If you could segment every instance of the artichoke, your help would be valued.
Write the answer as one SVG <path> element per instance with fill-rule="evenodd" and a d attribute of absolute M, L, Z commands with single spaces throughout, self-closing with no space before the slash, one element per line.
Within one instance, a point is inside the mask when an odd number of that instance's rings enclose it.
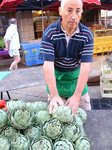
<path fill-rule="evenodd" d="M 26 104 L 23 100 L 15 99 L 7 102 L 7 108 L 9 113 L 10 111 L 10 113 L 15 109 L 19 107 L 20 108 L 26 105 Z"/>
<path fill-rule="evenodd" d="M 29 137 L 31 143 L 33 140 L 34 140 L 39 138 L 42 134 L 39 127 L 34 127 L 32 126 L 30 127 L 25 130 L 24 131 L 24 135 L 28 137 Z"/>
<path fill-rule="evenodd" d="M 40 102 L 35 102 L 34 105 L 34 112 L 37 113 L 42 110 L 44 110 L 48 111 L 48 104 L 46 102 L 38 101 Z"/>
<path fill-rule="evenodd" d="M 4 128 L 3 127 L 7 125 L 8 121 L 8 115 L 6 111 L 2 109 L 0 109 L 0 129 Z"/>
<path fill-rule="evenodd" d="M 52 115 L 53 118 L 57 118 L 58 119 L 62 122 L 66 123 L 70 123 L 73 122 L 73 118 L 72 109 L 70 107 L 66 106 L 61 106 L 57 107 L 53 112 Z"/>
<path fill-rule="evenodd" d="M 39 112 L 35 114 L 35 121 L 38 125 L 42 125 L 46 122 L 45 121 L 49 120 L 51 116 L 50 115 L 48 111 L 44 110 L 40 111 Z"/>
<path fill-rule="evenodd" d="M 10 121 L 13 126 L 18 129 L 25 129 L 33 124 L 34 118 L 34 113 L 29 110 L 28 109 L 27 107 L 23 107 L 19 108 L 19 107 L 15 109 L 11 112 L 10 119 Z"/>
<path fill-rule="evenodd" d="M 9 139 L 10 139 L 18 133 L 18 131 L 13 127 L 9 126 L 7 127 L 3 130 L 1 134 L 5 136 Z"/>
<path fill-rule="evenodd" d="M 52 149 L 53 145 L 52 147 L 52 141 L 46 137 L 44 136 L 43 136 L 38 139 L 33 141 L 31 144 L 30 150 L 54 150 Z"/>
<path fill-rule="evenodd" d="M 91 144 L 88 138 L 83 136 L 79 137 L 75 142 L 75 150 L 91 150 Z"/>
<path fill-rule="evenodd" d="M 79 116 L 75 115 L 74 118 L 74 119 L 73 123 L 78 126 L 82 127 L 83 126 L 83 122 Z"/>
<path fill-rule="evenodd" d="M 64 127 L 63 132 L 63 136 L 64 138 L 69 140 L 73 142 L 81 135 L 81 132 L 80 127 L 75 125 L 76 124 L 70 123 L 72 124 L 69 124 L 65 126 Z"/>
<path fill-rule="evenodd" d="M 78 108 L 78 112 L 77 112 L 76 116 L 80 117 L 83 123 L 87 120 L 87 114 L 85 110 L 81 108 Z"/>
<path fill-rule="evenodd" d="M 27 101 L 26 106 L 29 110 L 33 112 L 34 110 L 34 103 L 28 102 Z"/>
<path fill-rule="evenodd" d="M 10 150 L 10 144 L 8 140 L 5 136 L 0 135 L 0 150 Z"/>
<path fill-rule="evenodd" d="M 11 143 L 11 150 L 29 150 L 30 146 L 29 140 L 23 135 L 21 134 L 16 134 L 13 138 L 12 136 Z"/>
<path fill-rule="evenodd" d="M 53 146 L 53 150 L 74 150 L 74 146 L 73 143 L 68 140 L 63 138 L 64 139 L 60 139 L 55 142 Z"/>
<path fill-rule="evenodd" d="M 62 126 L 61 122 L 57 119 L 50 119 L 48 122 L 47 120 L 43 126 L 43 132 L 45 135 L 46 136 L 52 139 L 55 139 L 59 137 L 62 133 Z"/>

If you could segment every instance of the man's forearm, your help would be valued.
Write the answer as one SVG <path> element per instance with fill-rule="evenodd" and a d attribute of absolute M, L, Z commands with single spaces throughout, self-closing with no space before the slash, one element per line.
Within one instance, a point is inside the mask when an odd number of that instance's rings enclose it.
<path fill-rule="evenodd" d="M 45 62 L 44 65 L 43 69 L 44 67 L 44 74 L 46 82 L 46 83 L 48 86 L 50 93 L 51 98 L 55 96 L 56 95 L 58 95 L 58 91 L 56 85 L 56 80 L 54 70 L 54 63 L 50 62 Z"/>
<path fill-rule="evenodd" d="M 84 63 L 81 65 L 80 72 L 77 83 L 76 89 L 74 93 L 76 95 L 79 97 L 80 97 L 85 86 L 88 80 L 89 75 L 90 71 L 91 65 L 90 63 Z"/>

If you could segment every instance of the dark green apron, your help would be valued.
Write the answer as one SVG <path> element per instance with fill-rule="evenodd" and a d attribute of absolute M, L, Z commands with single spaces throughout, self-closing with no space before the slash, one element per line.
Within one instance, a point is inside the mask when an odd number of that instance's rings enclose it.
<path fill-rule="evenodd" d="M 55 69 L 56 83 L 58 91 L 58 92 L 61 97 L 68 98 L 72 96 L 76 88 L 77 82 L 77 81 L 79 74 L 80 70 L 78 68 L 77 70 L 70 72 L 60 72 L 56 70 Z M 83 90 L 82 95 L 86 94 L 88 91 L 87 83 Z M 45 86 L 47 87 L 47 92 L 50 94 L 48 87 L 49 86 Z"/>

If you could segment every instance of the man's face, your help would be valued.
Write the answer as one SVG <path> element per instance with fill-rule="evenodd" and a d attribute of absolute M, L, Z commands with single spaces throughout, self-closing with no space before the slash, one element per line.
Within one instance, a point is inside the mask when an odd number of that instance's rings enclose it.
<path fill-rule="evenodd" d="M 82 0 L 65 0 L 63 7 L 59 8 L 59 13 L 62 18 L 62 26 L 63 26 L 65 30 L 75 30 L 77 26 L 80 21 L 82 15 L 83 9 L 82 10 L 83 5 L 81 1 Z"/>

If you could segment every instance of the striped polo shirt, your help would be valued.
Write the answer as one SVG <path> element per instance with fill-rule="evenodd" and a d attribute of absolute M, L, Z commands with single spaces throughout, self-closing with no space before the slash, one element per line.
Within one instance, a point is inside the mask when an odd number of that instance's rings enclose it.
<path fill-rule="evenodd" d="M 44 59 L 46 61 L 50 61 L 54 62 L 55 68 L 59 71 L 65 72 L 68 71 L 74 71 L 74 70 L 79 68 L 81 62 L 92 62 L 93 60 L 92 56 L 93 54 L 93 35 L 89 28 L 84 25 L 80 23 L 79 24 L 78 29 L 79 27 L 79 31 L 77 34 L 77 32 L 72 35 L 69 40 L 69 43 L 67 43 L 65 32 L 62 30 L 61 25 L 61 18 L 54 23 L 48 26 L 44 32 L 42 37 L 42 41 L 40 49 L 40 58 Z"/>

